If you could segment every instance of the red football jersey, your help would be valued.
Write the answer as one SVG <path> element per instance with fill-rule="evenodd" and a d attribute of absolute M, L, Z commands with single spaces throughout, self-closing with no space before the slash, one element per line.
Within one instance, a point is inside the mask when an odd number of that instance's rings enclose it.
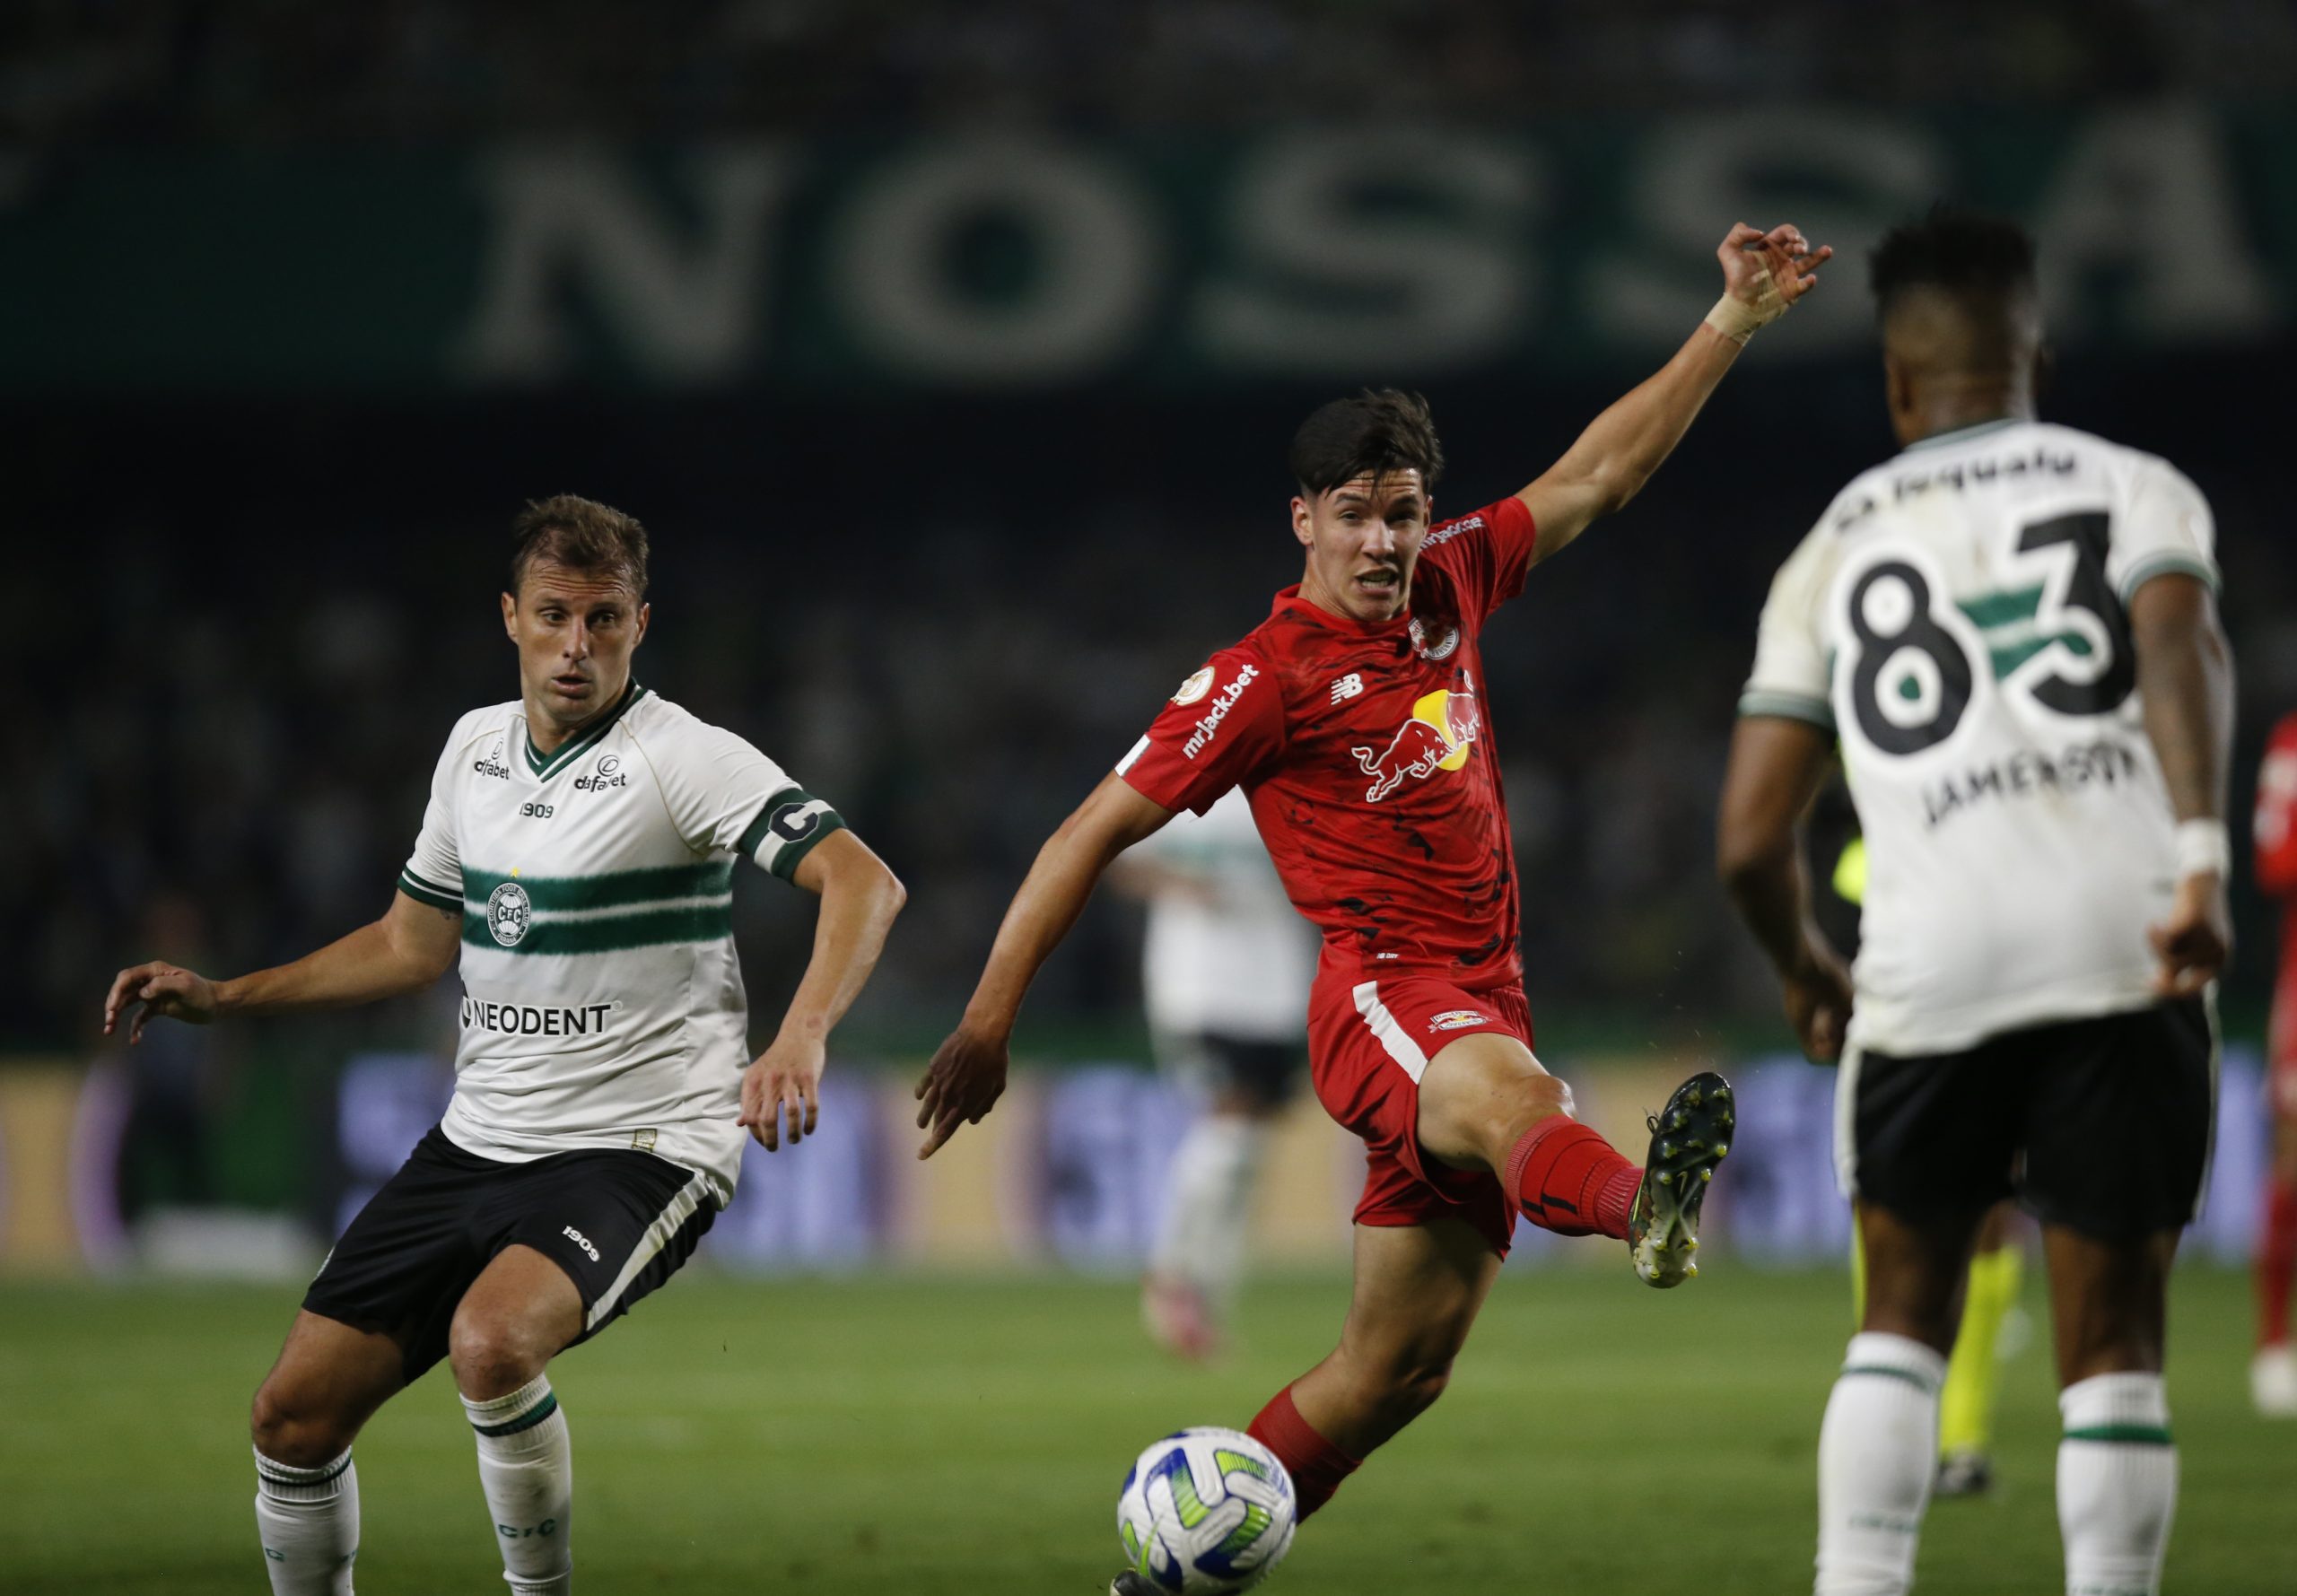
<path fill-rule="evenodd" d="M 1364 623 L 1329 613 L 1285 589 L 1263 624 L 1190 676 L 1117 771 L 1129 785 L 1164 808 L 1204 811 L 1228 788 L 1242 785 L 1291 901 L 1323 933 L 1326 974 L 1423 969 L 1474 987 L 1521 979 L 1520 915 L 1513 850 L 1484 697 L 1479 635 L 1490 612 L 1521 591 L 1536 536 L 1530 511 L 1513 497 L 1429 529 L 1414 572 L 1410 607 L 1391 622 Z"/>
<path fill-rule="evenodd" d="M 2283 718 L 2272 735 L 2260 768 L 2253 825 L 2255 876 L 2260 891 L 2283 901 L 2280 964 L 2274 1004 L 2270 1049 L 2276 1061 L 2297 1054 L 2297 713 Z"/>

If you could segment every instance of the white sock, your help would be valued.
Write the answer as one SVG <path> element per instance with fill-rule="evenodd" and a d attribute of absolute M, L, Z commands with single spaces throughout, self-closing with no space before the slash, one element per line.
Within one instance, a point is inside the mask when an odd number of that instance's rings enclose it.
<path fill-rule="evenodd" d="M 485 1401 L 461 1399 L 476 1436 L 479 1474 L 511 1592 L 517 1596 L 566 1596 L 571 1590 L 571 1449 L 567 1425 L 546 1375 L 541 1375 L 509 1395 Z"/>
<path fill-rule="evenodd" d="M 1936 1455 L 1940 1390 L 1947 1361 L 1926 1345 L 1900 1336 L 1865 1331 L 1852 1338 L 1823 1420 L 1819 1450 L 1819 1530 L 1815 1590 L 1819 1596 L 1898 1596 L 1910 1589 L 1921 1521 L 1926 1507 Z"/>
<path fill-rule="evenodd" d="M 267 1571 L 274 1596 L 350 1596 L 361 1531 L 356 1475 L 349 1450 L 318 1468 L 296 1468 L 255 1453 L 258 1478 L 256 1513 Z"/>
<path fill-rule="evenodd" d="M 1233 1299 L 1243 1271 L 1248 1210 L 1269 1135 L 1262 1121 L 1248 1116 L 1207 1113 L 1192 1127 L 1172 1160 L 1166 1208 L 1150 1263 L 1154 1273 L 1190 1281 L 1217 1310 Z"/>
<path fill-rule="evenodd" d="M 2069 1596 L 2155 1596 L 2176 1504 L 2179 1461 L 2170 1437 L 2164 1380 L 2159 1374 L 2119 1373 L 2088 1378 L 2065 1389 L 2060 1399 L 2064 1432 L 2057 1455 L 2057 1488 Z"/>

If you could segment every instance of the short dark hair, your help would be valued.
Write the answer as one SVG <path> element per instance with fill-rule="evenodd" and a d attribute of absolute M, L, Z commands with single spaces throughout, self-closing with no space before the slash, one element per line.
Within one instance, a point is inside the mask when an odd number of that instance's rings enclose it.
<path fill-rule="evenodd" d="M 1444 458 L 1427 402 L 1420 395 L 1385 388 L 1332 401 L 1314 411 L 1297 431 L 1288 453 L 1289 468 L 1304 496 L 1312 498 L 1367 474 L 1376 476 L 1407 469 L 1419 469 L 1426 487 L 1432 489 L 1444 469 Z"/>
<path fill-rule="evenodd" d="M 513 551 L 510 566 L 511 593 L 517 595 L 529 566 L 536 559 L 546 559 L 580 573 L 610 575 L 625 582 L 638 597 L 643 598 L 648 586 L 649 542 L 644 528 L 635 518 L 603 504 L 569 493 L 529 502 L 512 522 Z"/>
<path fill-rule="evenodd" d="M 1935 288 L 1961 299 L 2001 301 L 2034 292 L 2036 286 L 2035 242 L 2023 227 L 2005 217 L 1939 203 L 1919 220 L 1900 224 L 1885 236 L 1872 256 L 1871 280 L 1879 315 L 1887 318 L 1898 295 L 1914 288 Z"/>

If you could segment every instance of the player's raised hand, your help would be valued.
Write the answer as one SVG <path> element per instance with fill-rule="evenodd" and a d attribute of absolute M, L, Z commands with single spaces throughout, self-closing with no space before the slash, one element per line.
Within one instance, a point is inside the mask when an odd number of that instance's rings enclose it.
<path fill-rule="evenodd" d="M 989 1112 L 1004 1090 L 1009 1066 L 1009 1049 L 1006 1038 L 977 1035 L 960 1027 L 939 1047 L 914 1094 L 921 1105 L 915 1123 L 929 1133 L 917 1156 L 927 1159 L 950 1138 L 960 1123 L 976 1123 Z"/>
<path fill-rule="evenodd" d="M 1725 273 L 1726 294 L 1747 311 L 1755 327 L 1775 320 L 1818 283 L 1817 271 L 1834 253 L 1830 246 L 1812 247 L 1797 227 L 1786 223 L 1765 231 L 1742 222 L 1735 224 L 1716 252 Z"/>
<path fill-rule="evenodd" d="M 2221 973 L 2230 958 L 2231 934 L 2225 889 L 2222 878 L 2213 872 L 2187 875 L 2179 883 L 2169 918 L 2147 929 L 2159 964 L 2153 984 L 2158 994 L 2171 999 L 2196 996 Z"/>
<path fill-rule="evenodd" d="M 114 979 L 104 1006 L 102 1031 L 105 1035 L 112 1034 L 124 1013 L 129 1016 L 128 1044 L 138 1042 L 148 1022 L 154 1017 L 168 1017 L 195 1024 L 206 1024 L 215 1016 L 216 999 L 214 983 L 194 972 L 163 962 L 151 962 L 121 971 Z"/>
<path fill-rule="evenodd" d="M 1830 949 L 1806 948 L 1801 966 L 1782 979 L 1783 1006 L 1806 1057 L 1817 1064 L 1838 1063 L 1853 1005 L 1853 990 L 1847 971 Z"/>
<path fill-rule="evenodd" d="M 818 1086 L 825 1063 L 825 1046 L 819 1038 L 779 1038 L 744 1074 L 738 1124 L 748 1128 L 755 1139 L 769 1151 L 779 1149 L 784 1136 L 792 1147 L 816 1130 L 818 1114 Z"/>

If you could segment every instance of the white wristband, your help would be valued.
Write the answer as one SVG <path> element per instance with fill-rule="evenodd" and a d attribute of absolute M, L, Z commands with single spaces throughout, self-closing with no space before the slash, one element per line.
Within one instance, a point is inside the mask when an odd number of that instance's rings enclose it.
<path fill-rule="evenodd" d="M 2230 874 L 2231 855 L 2228 828 L 2222 820 L 2197 819 L 2179 823 L 2175 831 L 2175 851 L 2179 878 L 2211 873 L 2223 879 Z"/>
<path fill-rule="evenodd" d="M 1755 331 L 1785 315 L 1789 307 L 1766 267 L 1754 279 L 1759 292 L 1755 304 L 1750 306 L 1726 292 L 1707 314 L 1704 321 L 1723 336 L 1744 346 Z"/>

